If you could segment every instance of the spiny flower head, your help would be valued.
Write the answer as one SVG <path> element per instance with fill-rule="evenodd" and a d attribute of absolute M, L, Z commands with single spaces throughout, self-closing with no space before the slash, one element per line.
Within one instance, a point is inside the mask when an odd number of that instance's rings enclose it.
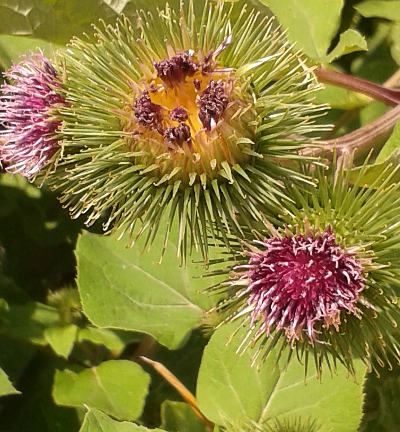
<path fill-rule="evenodd" d="M 319 185 L 305 193 L 295 186 L 290 189 L 291 202 L 284 213 L 280 215 L 278 227 L 270 225 L 263 238 L 254 238 L 254 233 L 247 233 L 245 242 L 236 246 L 237 253 L 231 256 L 232 265 L 214 272 L 220 275 L 230 271 L 231 279 L 210 289 L 222 293 L 222 298 L 216 310 L 226 314 L 224 320 L 239 320 L 249 330 L 238 351 L 255 346 L 254 360 L 266 358 L 274 347 L 281 357 L 286 352 L 288 361 L 294 352 L 307 366 L 309 357 L 314 359 L 319 374 L 324 363 L 335 370 L 336 361 L 342 363 L 353 373 L 353 357 L 359 357 L 378 373 L 377 366 L 391 365 L 391 359 L 400 360 L 400 336 L 396 328 L 400 320 L 400 311 L 397 302 L 397 294 L 400 288 L 400 257 L 397 250 L 400 239 L 400 225 L 398 218 L 400 207 L 399 185 L 390 184 L 393 173 L 387 170 L 379 176 L 372 188 L 361 187 L 362 172 L 353 184 L 349 184 L 349 170 L 339 169 L 335 178 L 335 166 L 328 177 L 321 168 L 314 171 Z"/>
<path fill-rule="evenodd" d="M 271 19 L 243 10 L 235 23 L 231 22 L 232 7 L 223 2 L 205 2 L 203 14 L 195 17 L 193 2 L 181 2 L 180 11 L 166 9 L 154 17 L 148 13 L 140 13 L 133 24 L 127 19 L 121 18 L 115 26 L 96 27 L 94 36 L 86 40 L 74 39 L 69 46 L 65 58 L 65 80 L 62 92 L 68 104 L 59 110 L 59 119 L 63 121 L 62 136 L 64 160 L 49 181 L 61 194 L 61 200 L 75 218 L 85 213 L 88 226 L 104 215 L 104 231 L 130 232 L 134 239 L 146 232 L 147 244 L 151 243 L 162 221 L 167 220 L 166 241 L 172 224 L 178 221 L 178 250 L 183 259 L 193 246 L 207 256 L 210 239 L 222 234 L 225 244 L 229 246 L 229 233 L 241 233 L 241 224 L 253 229 L 265 213 L 273 213 L 285 197 L 283 178 L 290 178 L 294 181 L 307 181 L 304 176 L 282 165 L 281 161 L 291 161 L 293 165 L 302 160 L 298 150 L 305 145 L 313 145 L 313 140 L 305 137 L 324 128 L 314 124 L 315 117 L 321 115 L 325 107 L 312 105 L 313 92 L 319 88 L 312 71 L 290 45 Z"/>
<path fill-rule="evenodd" d="M 251 326 L 261 317 L 263 323 L 258 331 L 270 335 L 272 330 L 284 330 L 287 339 L 293 344 L 300 338 L 307 337 L 312 345 L 319 338 L 313 325 L 322 323 L 322 327 L 339 326 L 341 313 L 347 312 L 359 315 L 357 304 L 360 300 L 359 294 L 364 288 L 364 280 L 361 263 L 351 254 L 344 252 L 336 242 L 335 236 L 329 227 L 324 232 L 315 234 L 311 233 L 306 236 L 301 234 L 290 237 L 274 237 L 259 243 L 261 250 L 249 252 L 250 258 L 248 264 L 236 267 L 235 270 L 246 270 L 241 279 L 245 279 L 249 285 L 241 295 L 248 296 L 247 304 L 254 307 L 251 313 Z"/>
<path fill-rule="evenodd" d="M 0 159 L 6 170 L 11 173 L 17 173 L 29 178 L 34 177 L 50 160 L 60 148 L 56 138 L 56 132 L 61 122 L 53 117 L 54 108 L 64 105 L 64 100 L 56 88 L 60 86 L 56 70 L 44 54 L 40 52 L 26 56 L 18 63 L 13 65 L 3 76 L 10 81 L 1 86 L 0 105 L 0 123 L 5 129 L 0 132 L 0 137 L 3 142 L 0 147 Z"/>

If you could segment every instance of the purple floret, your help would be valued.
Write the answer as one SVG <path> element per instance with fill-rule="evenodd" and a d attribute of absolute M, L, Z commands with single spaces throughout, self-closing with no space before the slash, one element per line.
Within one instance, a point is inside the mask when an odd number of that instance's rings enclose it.
<path fill-rule="evenodd" d="M 356 304 L 360 301 L 359 294 L 365 286 L 361 263 L 351 254 L 344 252 L 337 244 L 330 227 L 322 233 L 308 236 L 298 235 L 291 237 L 275 237 L 262 242 L 263 251 L 250 253 L 249 264 L 239 267 L 247 270 L 245 277 L 249 284 L 242 294 L 248 295 L 248 305 L 252 306 L 252 323 L 260 317 L 264 321 L 259 331 L 268 334 L 272 331 L 283 330 L 289 341 L 293 342 L 307 335 L 311 343 L 318 342 L 316 324 L 319 328 L 332 325 L 338 330 L 342 313 L 349 313 L 359 316 L 360 311 Z"/>
<path fill-rule="evenodd" d="M 61 122 L 52 119 L 51 110 L 61 104 L 66 104 L 63 98 L 57 91 L 58 83 L 56 71 L 47 58 L 41 52 L 24 57 L 22 61 L 12 66 L 3 76 L 10 82 L 1 86 L 0 107 L 0 124 L 5 128 L 0 133 L 0 156 L 2 164 L 9 173 L 17 173 L 29 178 L 35 176 L 59 148 L 55 133 Z"/>

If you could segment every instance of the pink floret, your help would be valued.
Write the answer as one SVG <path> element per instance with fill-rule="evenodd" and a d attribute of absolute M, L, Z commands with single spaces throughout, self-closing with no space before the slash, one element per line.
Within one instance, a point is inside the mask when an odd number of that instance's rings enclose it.
<path fill-rule="evenodd" d="M 316 323 L 319 328 L 333 326 L 338 330 L 342 313 L 349 313 L 359 316 L 360 311 L 356 304 L 360 301 L 359 295 L 365 285 L 361 263 L 351 254 L 344 252 L 337 243 L 333 232 L 329 228 L 322 233 L 307 236 L 299 235 L 291 237 L 275 237 L 260 243 L 264 250 L 259 252 L 251 252 L 248 265 L 238 267 L 247 271 L 242 277 L 248 279 L 248 286 L 241 295 L 248 295 L 248 305 L 252 306 L 252 324 L 261 316 L 262 324 L 259 331 L 268 334 L 277 330 L 283 330 L 291 343 L 306 336 L 311 343 L 318 342 Z"/>
<path fill-rule="evenodd" d="M 55 132 L 59 126 L 60 122 L 53 120 L 51 114 L 52 108 L 65 103 L 63 97 L 55 90 L 59 87 L 56 71 L 47 58 L 41 52 L 24 57 L 22 61 L 12 66 L 3 76 L 10 82 L 1 86 L 0 107 L 0 124 L 5 129 L 0 131 L 0 159 L 5 170 L 11 173 L 17 173 L 29 178 L 35 176 L 54 154 L 58 148 L 58 144 L 54 136 Z"/>

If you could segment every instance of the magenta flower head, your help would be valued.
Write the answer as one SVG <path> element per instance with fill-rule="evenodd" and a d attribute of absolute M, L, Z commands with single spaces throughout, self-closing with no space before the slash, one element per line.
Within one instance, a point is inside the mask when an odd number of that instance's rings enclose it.
<path fill-rule="evenodd" d="M 56 131 L 61 123 L 52 117 L 52 110 L 56 107 L 64 104 L 64 100 L 57 91 L 58 79 L 56 70 L 42 52 L 23 57 L 22 61 L 12 66 L 9 71 L 5 72 L 4 76 L 9 82 L 1 86 L 0 107 L 0 123 L 6 129 L 0 132 L 0 139 L 3 143 L 0 147 L 0 159 L 6 170 L 11 173 L 20 174 L 28 178 L 34 177 L 47 163 L 59 149 L 56 137 Z"/>
<path fill-rule="evenodd" d="M 348 185 L 348 171 L 333 168 L 332 174 L 327 176 L 323 169 L 316 169 L 318 187 L 305 191 L 294 186 L 288 190 L 292 201 L 285 214 L 278 215 L 276 226 L 266 223 L 269 227 L 264 237 L 255 237 L 254 232 L 248 231 L 245 241 L 237 243 L 227 268 L 215 270 L 214 274 L 230 274 L 230 278 L 210 290 L 223 295 L 214 311 L 222 313 L 222 321 L 238 321 L 249 330 L 237 351 L 254 348 L 254 361 L 265 359 L 273 349 L 279 358 L 284 357 L 289 360 L 294 353 L 306 366 L 309 358 L 313 359 L 320 374 L 324 363 L 334 370 L 337 362 L 343 363 L 350 372 L 354 372 L 353 358 L 358 357 L 378 373 L 378 367 L 400 361 L 400 337 L 397 327 L 400 320 L 398 297 L 400 290 L 400 256 L 397 249 L 400 239 L 400 197 L 397 185 L 390 185 L 392 173 L 387 170 L 381 174 L 371 190 L 360 186 L 361 177 Z"/>
<path fill-rule="evenodd" d="M 357 305 L 360 300 L 360 293 L 365 287 L 361 262 L 355 258 L 354 254 L 346 253 L 336 242 L 335 236 L 329 226 L 324 232 L 315 234 L 275 237 L 259 242 L 260 249 L 249 252 L 249 261 L 247 265 L 236 266 L 237 270 L 245 270 L 241 279 L 247 279 L 248 286 L 241 294 L 248 296 L 247 304 L 251 307 L 251 326 L 259 317 L 263 321 L 257 333 L 271 334 L 272 330 L 283 330 L 288 340 L 293 346 L 296 340 L 307 338 L 311 344 L 318 341 L 319 327 L 329 328 L 332 324 L 338 330 L 342 313 L 349 313 L 359 316 L 361 312 Z"/>

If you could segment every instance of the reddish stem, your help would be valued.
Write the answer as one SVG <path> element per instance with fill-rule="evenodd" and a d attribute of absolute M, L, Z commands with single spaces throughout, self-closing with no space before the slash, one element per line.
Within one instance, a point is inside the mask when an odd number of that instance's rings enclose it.
<path fill-rule="evenodd" d="M 378 100 L 390 106 L 396 106 L 400 104 L 400 90 L 386 88 L 378 84 L 346 74 L 324 69 L 317 68 L 314 73 L 320 81 L 328 84 L 332 84 L 338 86 L 351 90 L 365 94 L 376 100 Z"/>
<path fill-rule="evenodd" d="M 335 150 L 337 157 L 354 154 L 354 158 L 358 158 L 369 153 L 370 150 L 384 141 L 390 134 L 395 125 L 400 119 L 400 104 L 384 114 L 366 125 L 354 131 L 337 138 L 329 140 L 320 141 L 321 147 L 315 148 L 308 148 L 303 150 L 302 154 L 309 156 L 321 156 L 331 159 Z"/>

